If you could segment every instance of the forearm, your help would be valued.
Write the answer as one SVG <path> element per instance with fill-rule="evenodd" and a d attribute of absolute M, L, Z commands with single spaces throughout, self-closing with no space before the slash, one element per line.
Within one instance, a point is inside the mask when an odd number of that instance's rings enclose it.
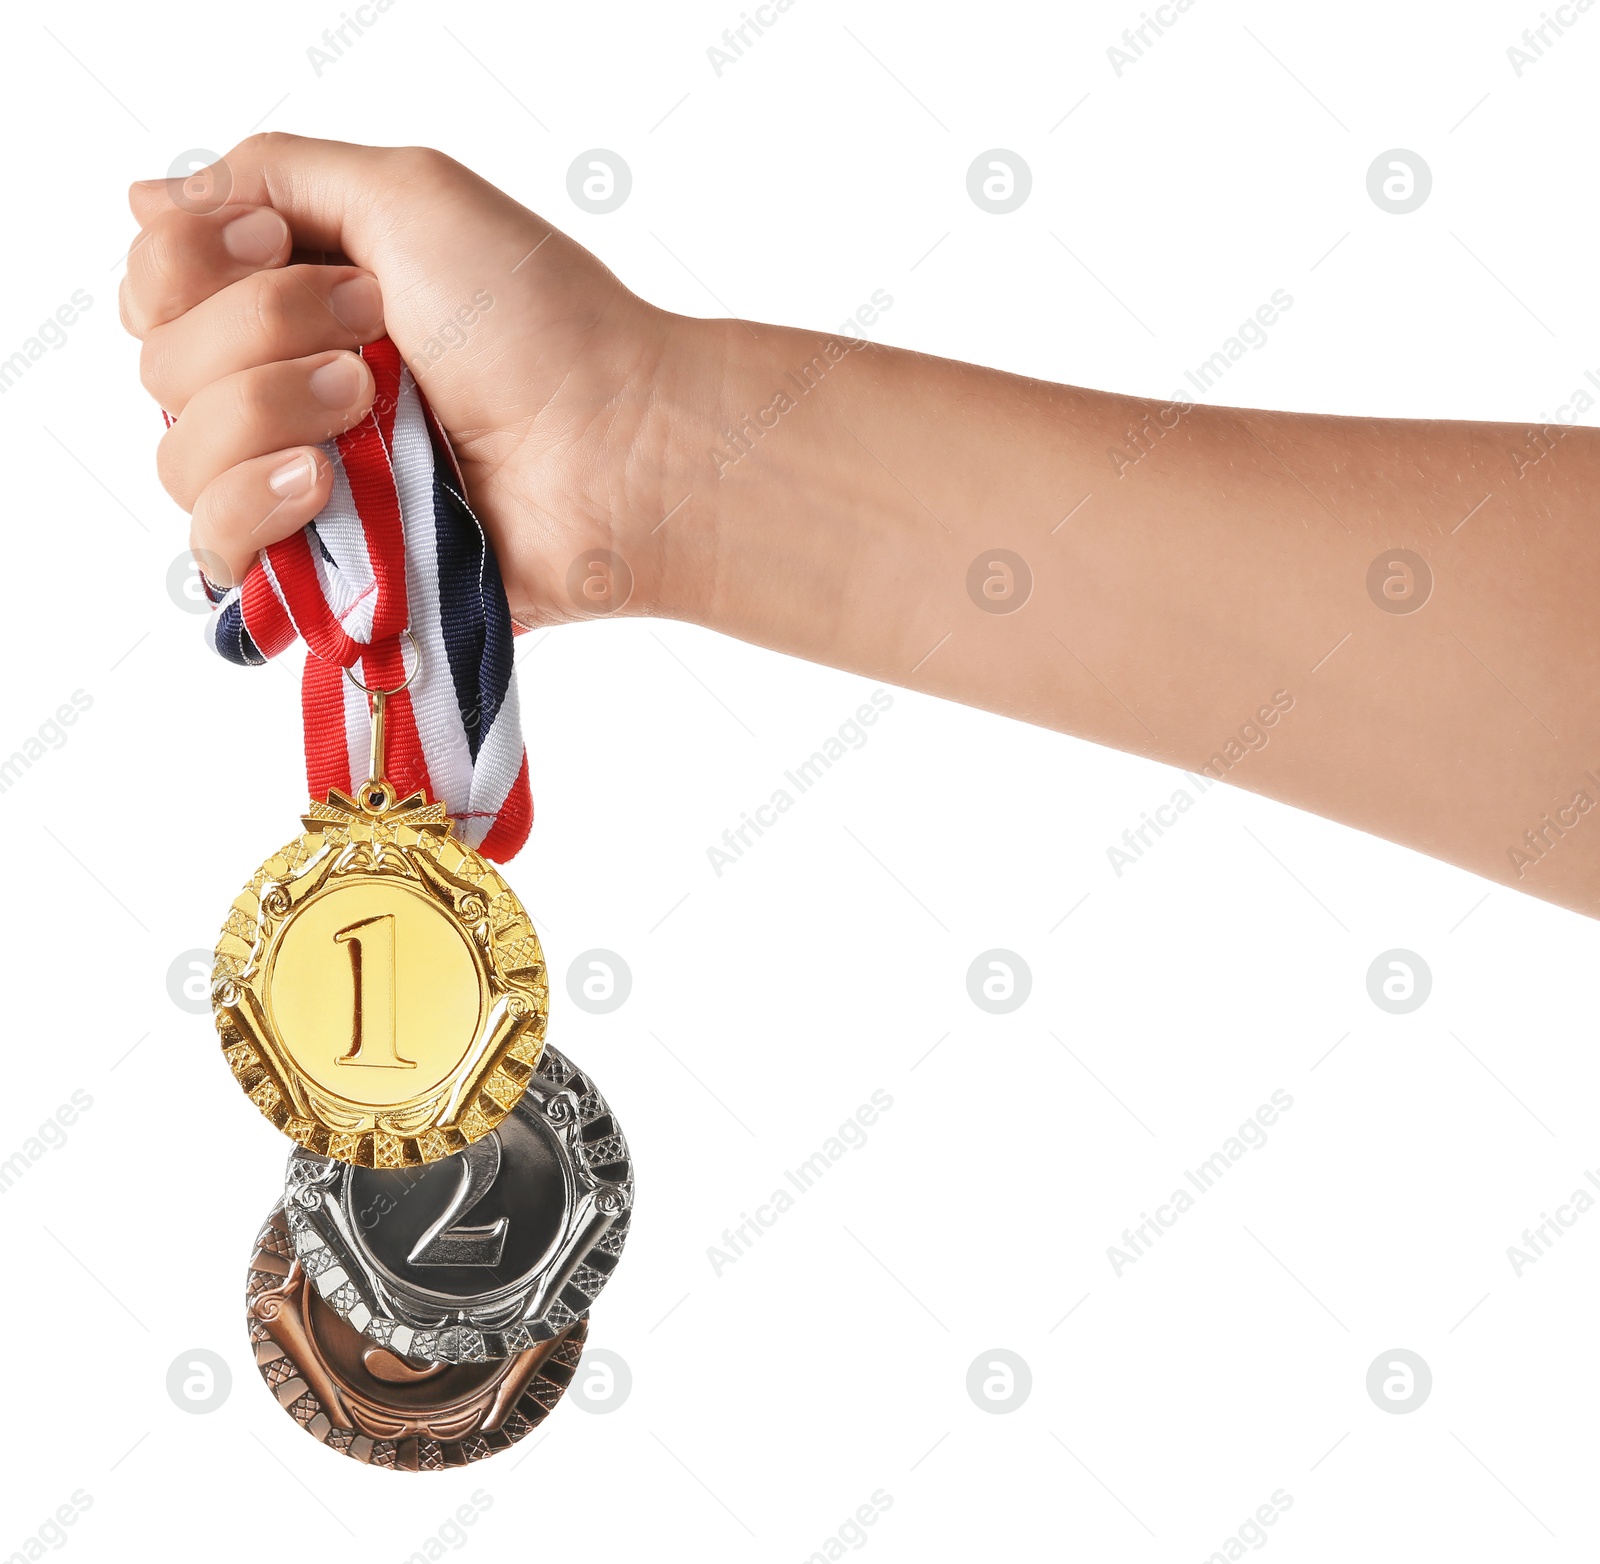
<path fill-rule="evenodd" d="M 1315 417 L 1145 403 L 794 330 L 672 316 L 638 299 L 581 247 L 453 161 L 421 148 L 373 149 L 268 134 L 240 144 L 225 162 L 229 204 L 203 213 L 173 200 L 173 180 L 141 182 L 129 196 L 141 223 L 121 301 L 151 394 L 178 417 L 161 440 L 162 482 L 192 515 L 193 540 L 220 581 L 321 513 L 335 486 L 319 444 L 368 414 L 376 382 L 354 350 L 387 333 L 408 360 L 454 444 L 468 492 L 495 543 L 512 611 L 526 625 L 618 610 L 675 615 L 763 645 L 998 711 L 1194 769 L 1375 832 L 1586 912 L 1600 905 L 1600 652 L 1592 612 L 1600 554 L 1588 498 L 1600 493 L 1600 432 Z M 1421 555 L 1436 583 L 1430 596 L 1387 598 L 1381 584 L 1394 549 Z M 342 254 L 351 265 L 295 265 L 295 251 Z M 616 554 L 626 565 L 632 599 L 605 578 Z"/>
<path fill-rule="evenodd" d="M 680 420 L 668 468 L 688 503 L 664 529 L 656 608 L 753 642 L 1038 723 L 1215 776 L 1373 832 L 1586 912 L 1600 910 L 1600 819 L 1587 823 L 1576 793 L 1599 803 L 1600 663 L 1592 598 L 1600 579 L 1600 538 L 1584 497 L 1600 493 L 1600 434 L 1578 429 L 1553 442 L 1514 426 L 1358 419 L 1192 408 L 1064 387 L 812 333 L 721 322 L 695 324 L 719 369 Z M 1367 585 L 1375 559 L 1399 548 L 1422 556 L 1434 577 L 1431 597 L 1413 612 L 1386 612 Z M 1004 569 L 986 564 L 1001 549 L 1021 558 L 1009 600 Z"/>

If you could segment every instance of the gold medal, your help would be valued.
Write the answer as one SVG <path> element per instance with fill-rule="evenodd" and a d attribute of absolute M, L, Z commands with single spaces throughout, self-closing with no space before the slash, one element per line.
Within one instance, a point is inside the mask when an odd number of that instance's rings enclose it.
<path fill-rule="evenodd" d="M 369 691 L 373 723 L 371 778 L 350 797 L 336 789 L 301 818 L 305 831 L 265 861 L 233 903 L 217 945 L 212 985 L 214 1015 L 227 1064 L 260 1111 L 300 1145 L 327 1157 L 366 1167 L 399 1167 L 436 1161 L 487 1135 L 515 1105 L 540 1059 L 547 1025 L 548 982 L 540 941 L 519 899 L 490 863 L 456 837 L 445 807 L 417 792 L 401 800 L 384 776 L 384 700 L 399 691 Z"/>

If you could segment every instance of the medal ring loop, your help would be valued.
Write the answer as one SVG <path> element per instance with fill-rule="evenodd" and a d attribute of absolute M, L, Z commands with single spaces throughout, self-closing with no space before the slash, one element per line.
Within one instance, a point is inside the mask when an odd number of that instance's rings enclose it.
<path fill-rule="evenodd" d="M 422 658 L 419 645 L 413 631 L 408 627 L 401 632 L 411 645 L 414 656 L 414 663 L 410 672 L 399 686 L 389 690 L 375 689 L 364 684 L 347 665 L 343 670 L 344 676 L 359 690 L 371 697 L 380 697 L 390 698 L 399 694 L 408 688 L 422 670 Z"/>

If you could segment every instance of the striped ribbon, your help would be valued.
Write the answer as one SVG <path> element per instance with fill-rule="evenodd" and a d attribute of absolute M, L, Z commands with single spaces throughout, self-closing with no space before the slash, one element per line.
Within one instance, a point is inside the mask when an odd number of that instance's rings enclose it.
<path fill-rule="evenodd" d="M 367 699 L 343 673 L 348 668 L 370 688 L 396 689 L 409 672 L 404 631 L 415 637 L 423 665 L 408 690 L 386 702 L 386 770 L 402 798 L 419 789 L 445 803 L 461 838 L 488 858 L 505 861 L 522 848 L 532 823 L 532 805 L 514 673 L 511 618 L 495 555 L 469 506 L 450 444 L 393 344 L 386 337 L 361 350 L 377 382 L 373 410 L 359 425 L 321 447 L 334 469 L 334 488 L 326 508 L 300 532 L 265 549 L 240 585 L 214 596 L 207 635 L 217 653 L 239 665 L 260 665 L 301 637 L 308 647 L 302 694 L 309 790 L 319 800 L 333 787 L 350 794 L 367 776 L 371 738 Z"/>

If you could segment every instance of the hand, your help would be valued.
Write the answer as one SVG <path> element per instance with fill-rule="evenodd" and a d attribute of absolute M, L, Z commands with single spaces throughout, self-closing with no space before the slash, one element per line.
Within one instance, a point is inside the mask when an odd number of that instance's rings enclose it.
<path fill-rule="evenodd" d="M 130 256 L 123 316 L 144 343 L 144 383 L 179 420 L 160 447 L 163 483 L 194 514 L 193 543 L 240 573 L 256 551 L 315 516 L 330 488 L 313 446 L 367 411 L 371 378 L 350 349 L 388 330 L 456 443 L 472 501 L 493 536 L 513 613 L 523 624 L 580 617 L 565 578 L 580 553 L 611 548 L 632 571 L 630 611 L 675 616 L 775 649 L 1110 743 L 1325 814 L 1591 915 L 1600 915 L 1600 826 L 1575 827 L 1592 807 L 1600 740 L 1600 657 L 1591 608 L 1600 555 L 1591 497 L 1600 485 L 1600 435 L 1564 436 L 1560 461 L 1519 464 L 1525 430 L 1486 424 L 1334 418 L 1189 405 L 1175 425 L 1162 403 L 1054 385 L 865 343 L 848 324 L 832 335 L 737 321 L 693 321 L 651 308 L 550 225 L 442 155 L 265 136 L 242 143 L 211 176 L 232 180 L 220 210 L 188 211 L 163 181 L 133 187 L 142 233 Z M 1363 584 L 1398 549 L 1430 561 L 1442 588 L 1425 613 L 1383 613 Z M 1292 700 L 1294 718 L 1267 747 L 1255 718 Z M 341 265 L 291 265 L 294 249 L 339 255 Z M 1461 525 L 1491 503 L 1495 524 Z M 1560 737 L 1535 710 L 1559 713 Z"/>
<path fill-rule="evenodd" d="M 251 137 L 186 184 L 157 179 L 133 185 L 129 202 L 140 225 L 122 291 L 122 321 L 142 342 L 142 383 L 177 420 L 160 442 L 158 465 L 163 486 L 192 515 L 191 545 L 213 573 L 239 580 L 260 549 L 298 530 L 325 505 L 333 475 L 316 444 L 358 423 L 372 402 L 372 375 L 351 348 L 390 335 L 452 437 L 471 501 L 495 544 L 514 617 L 524 624 L 578 617 L 564 580 L 572 558 L 624 536 L 637 588 L 630 610 L 647 611 L 654 527 L 679 496 L 662 499 L 667 362 L 682 365 L 695 323 L 652 308 L 627 290 L 593 255 L 459 164 L 434 150 L 372 148 L 273 134 Z M 349 264 L 302 264 L 321 252 Z"/>

